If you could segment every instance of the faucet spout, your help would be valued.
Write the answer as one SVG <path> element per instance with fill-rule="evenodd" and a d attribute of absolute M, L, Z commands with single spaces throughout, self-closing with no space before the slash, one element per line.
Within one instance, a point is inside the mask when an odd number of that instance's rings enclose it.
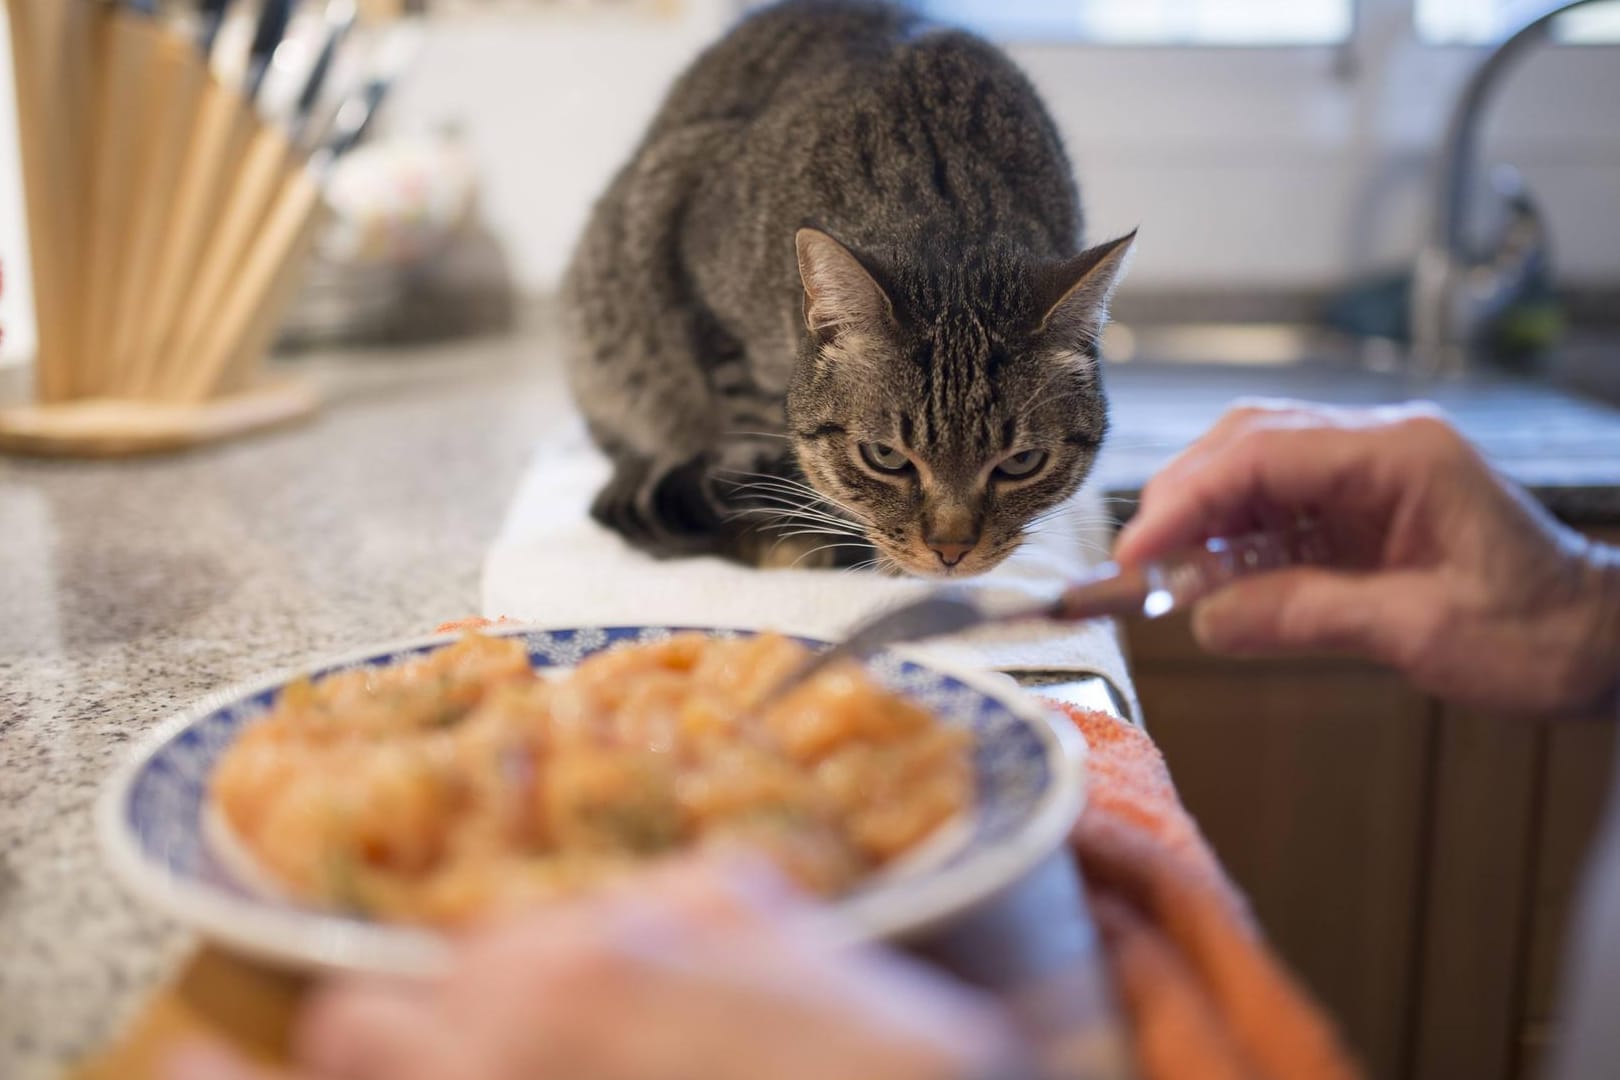
<path fill-rule="evenodd" d="M 1497 44 L 1471 74 L 1450 115 L 1438 164 L 1428 234 L 1416 260 L 1409 299 L 1410 363 L 1416 373 L 1431 376 L 1461 373 L 1485 323 L 1511 301 L 1545 265 L 1546 230 L 1522 184 L 1512 172 L 1498 173 L 1497 193 L 1505 199 L 1509 216 L 1486 252 L 1469 250 L 1467 237 L 1478 166 L 1477 144 L 1484 112 L 1492 94 L 1517 59 L 1547 38 L 1551 21 L 1562 12 L 1597 0 L 1566 0 L 1546 5 Z"/>

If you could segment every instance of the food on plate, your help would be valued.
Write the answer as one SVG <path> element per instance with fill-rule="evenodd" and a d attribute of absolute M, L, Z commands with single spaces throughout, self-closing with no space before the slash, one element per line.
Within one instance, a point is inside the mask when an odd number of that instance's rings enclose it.
<path fill-rule="evenodd" d="M 648 860 L 695 848 L 739 846 L 764 854 L 811 891 L 835 896 L 917 847 L 969 804 L 973 793 L 968 734 L 882 687 L 854 664 L 831 668 L 759 711 L 752 707 L 809 654 L 804 646 L 776 634 L 725 640 L 694 633 L 598 652 L 567 674 L 548 678 L 532 669 L 522 640 L 473 634 L 415 659 L 294 682 L 227 750 L 210 781 L 210 798 L 236 844 L 289 891 L 306 900 L 390 920 L 450 925 L 602 883 Z"/>

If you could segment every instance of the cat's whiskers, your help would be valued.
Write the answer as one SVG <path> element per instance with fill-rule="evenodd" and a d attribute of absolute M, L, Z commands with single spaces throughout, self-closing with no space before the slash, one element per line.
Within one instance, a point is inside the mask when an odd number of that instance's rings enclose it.
<path fill-rule="evenodd" d="M 747 474 L 738 472 L 734 475 L 756 475 L 763 479 L 736 484 L 737 491 L 766 505 L 746 507 L 727 515 L 728 519 L 745 516 L 793 519 L 790 524 L 818 523 L 828 532 L 843 535 L 863 535 L 858 531 L 869 523 L 865 516 L 838 500 L 829 498 L 808 485 L 777 476 L 765 474 Z"/>
<path fill-rule="evenodd" d="M 864 533 L 846 524 L 841 526 L 830 524 L 824 521 L 800 519 L 785 515 L 778 520 L 760 526 L 761 531 L 774 534 L 778 543 L 802 536 L 841 538 L 870 546 L 870 542 Z"/>
<path fill-rule="evenodd" d="M 803 553 L 790 565 L 789 569 L 795 568 L 808 557 L 827 550 L 842 548 L 861 547 L 866 545 L 838 543 L 829 543 L 811 549 Z"/>
<path fill-rule="evenodd" d="M 831 529 L 818 525 L 801 525 L 792 520 L 777 526 L 766 526 L 781 539 L 791 539 L 797 536 L 844 536 L 861 541 L 867 540 L 867 534 L 847 529 Z M 793 528 L 798 524 L 800 528 Z"/>
<path fill-rule="evenodd" d="M 727 515 L 727 521 L 745 517 L 771 520 L 772 524 L 764 526 L 768 528 L 780 525 L 817 524 L 833 531 L 844 532 L 854 535 L 860 532 L 860 523 L 823 512 L 796 506 L 755 506 L 738 509 Z"/>
<path fill-rule="evenodd" d="M 1110 518 L 1084 519 L 1071 519 L 1060 516 L 1055 517 L 1038 517 L 1024 524 L 1026 529 L 1040 529 L 1050 527 L 1061 527 L 1072 533 L 1091 533 L 1099 531 L 1115 532 L 1118 524 Z"/>
<path fill-rule="evenodd" d="M 724 432 L 724 436 L 759 437 L 780 439 L 786 441 L 792 440 L 790 435 L 780 432 L 775 432 L 735 429 Z"/>
<path fill-rule="evenodd" d="M 1056 535 L 1078 545 L 1088 551 L 1106 556 L 1110 553 L 1106 543 L 1097 539 L 1095 534 L 1100 530 L 1111 534 L 1119 528 L 1117 516 L 1109 512 L 1084 512 L 1067 505 L 1062 505 L 1039 514 L 1027 521 L 1019 531 L 1026 538 L 1036 533 L 1049 536 Z"/>
<path fill-rule="evenodd" d="M 1060 365 L 1054 367 L 1050 370 L 1031 396 L 1032 401 L 1021 408 L 1019 414 L 1021 419 L 1026 419 L 1038 408 L 1066 388 L 1061 386 L 1055 387 L 1051 393 L 1043 396 L 1043 392 L 1051 385 L 1058 376 L 1069 373 L 1065 368 Z"/>
<path fill-rule="evenodd" d="M 1108 546 L 1090 537 L 1070 534 L 1059 538 L 1074 546 L 1083 553 L 1095 555 L 1107 560 L 1111 555 L 1111 551 Z M 1036 530 L 1027 527 L 1020 533 L 1024 539 L 1028 539 Z M 1040 530 L 1043 535 L 1051 535 L 1053 530 Z"/>
<path fill-rule="evenodd" d="M 800 497 L 783 492 L 756 492 L 751 494 L 752 504 L 737 507 L 735 512 L 746 512 L 752 509 L 777 510 L 789 510 L 836 518 L 842 516 L 829 508 L 822 507 L 803 501 Z M 852 518 L 845 517 L 841 520 L 852 521 Z"/>
<path fill-rule="evenodd" d="M 784 488 L 771 488 L 760 486 L 748 491 L 747 495 L 752 498 L 768 498 L 823 513 L 831 513 L 835 512 L 847 515 L 851 520 L 863 520 L 864 516 L 840 504 L 827 500 L 808 498 L 804 493 Z"/>
<path fill-rule="evenodd" d="M 1062 517 L 1091 524 L 1119 524 L 1118 515 L 1105 507 L 1093 509 L 1070 502 L 1063 502 L 1037 514 L 1031 521 L 1042 521 Z"/>
<path fill-rule="evenodd" d="M 787 499 L 798 500 L 800 505 L 824 512 L 839 512 L 856 521 L 868 521 L 866 515 L 845 502 L 827 497 L 811 487 L 782 486 L 778 484 L 756 483 L 751 490 L 770 495 L 786 495 Z"/>
<path fill-rule="evenodd" d="M 835 508 L 837 504 L 812 492 L 778 483 L 754 481 L 744 484 L 734 484 L 734 493 L 751 497 L 761 495 L 784 496 L 790 498 L 797 504 L 815 506 L 819 504 Z"/>
<path fill-rule="evenodd" d="M 885 574 L 895 574 L 903 572 L 903 567 L 884 551 L 878 549 L 875 557 L 844 569 L 848 572 L 875 570 Z"/>
<path fill-rule="evenodd" d="M 1108 441 L 1110 447 L 1121 450 L 1135 451 L 1142 450 L 1165 450 L 1178 451 L 1186 446 L 1185 441 L 1169 440 L 1145 440 L 1131 441 L 1118 438 L 1112 438 Z"/>
<path fill-rule="evenodd" d="M 806 483 L 777 475 L 760 473 L 751 473 L 727 470 L 733 475 L 758 477 L 753 481 L 736 485 L 739 491 L 762 491 L 801 496 L 811 500 L 812 504 L 824 504 L 837 509 L 859 520 L 864 520 L 865 515 L 839 500 L 828 496 Z"/>
<path fill-rule="evenodd" d="M 1103 530 L 1111 532 L 1117 528 L 1117 523 L 1112 517 L 1084 518 L 1077 518 L 1064 515 L 1052 515 L 1050 516 L 1038 516 L 1025 523 L 1025 528 L 1061 528 L 1074 533 L 1091 533 Z"/>

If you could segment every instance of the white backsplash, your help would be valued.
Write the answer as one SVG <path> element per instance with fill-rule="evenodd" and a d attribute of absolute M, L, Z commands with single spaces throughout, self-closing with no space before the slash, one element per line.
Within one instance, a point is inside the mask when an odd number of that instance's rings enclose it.
<path fill-rule="evenodd" d="M 0 327 L 4 332 L 4 340 L 0 342 L 0 364 L 18 363 L 32 356 L 35 346 L 35 334 L 31 285 L 26 244 L 26 229 L 17 135 L 9 29 L 4 7 L 0 5 L 0 268 L 4 275 L 3 289 L 0 293 Z"/>

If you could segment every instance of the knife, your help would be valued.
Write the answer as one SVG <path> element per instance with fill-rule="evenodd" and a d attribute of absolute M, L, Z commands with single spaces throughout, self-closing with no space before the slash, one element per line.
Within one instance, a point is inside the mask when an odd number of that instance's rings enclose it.
<path fill-rule="evenodd" d="M 292 12 L 293 0 L 264 0 L 249 52 L 248 64 L 243 83 L 243 95 L 250 101 L 256 100 L 276 51 L 285 37 Z"/>
<path fill-rule="evenodd" d="M 329 0 L 324 11 L 324 26 L 321 46 L 309 70 L 293 108 L 290 137 L 293 144 L 302 144 L 326 85 L 332 66 L 346 38 L 353 28 L 357 19 L 357 9 L 354 0 Z"/>
<path fill-rule="evenodd" d="M 391 25 L 373 49 L 362 84 L 346 96 L 324 126 L 306 128 L 303 134 L 305 143 L 316 147 L 310 158 L 310 169 L 319 175 L 328 172 L 336 160 L 354 148 L 365 136 L 388 93 L 409 66 L 421 47 L 422 31 L 414 18 Z"/>
<path fill-rule="evenodd" d="M 1034 620 L 1070 622 L 1112 616 L 1158 617 L 1185 608 L 1235 580 L 1286 567 L 1327 563 L 1329 555 L 1325 538 L 1314 522 L 1302 521 L 1286 528 L 1208 540 L 1205 544 L 1138 567 L 1124 569 L 1112 563 L 1099 566 L 1091 575 L 1066 587 L 1056 599 L 991 611 L 963 592 L 942 590 L 877 616 L 858 627 L 841 642 L 811 658 L 772 688 L 754 708 L 762 709 L 837 662 L 864 658 L 890 645 L 955 634 L 986 624 Z"/>
<path fill-rule="evenodd" d="M 250 56 L 257 25 L 266 0 L 226 0 L 220 7 L 220 17 L 213 29 L 208 56 L 209 68 L 223 85 L 240 90 L 244 85 L 250 61 Z"/>
<path fill-rule="evenodd" d="M 197 47 L 202 56 L 206 58 L 211 56 L 220 29 L 225 21 L 230 0 L 200 0 L 198 11 Z"/>

